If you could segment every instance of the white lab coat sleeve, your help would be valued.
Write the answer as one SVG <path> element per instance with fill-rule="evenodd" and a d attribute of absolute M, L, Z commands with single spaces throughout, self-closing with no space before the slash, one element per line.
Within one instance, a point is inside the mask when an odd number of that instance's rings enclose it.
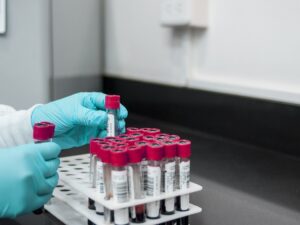
<path fill-rule="evenodd" d="M 0 148 L 11 147 L 28 143 L 32 142 L 32 137 L 33 129 L 31 123 L 31 115 L 33 111 L 37 105 L 34 106 L 27 110 L 23 110 L 17 111 L 11 107 L 4 105 L 0 105 Z"/>

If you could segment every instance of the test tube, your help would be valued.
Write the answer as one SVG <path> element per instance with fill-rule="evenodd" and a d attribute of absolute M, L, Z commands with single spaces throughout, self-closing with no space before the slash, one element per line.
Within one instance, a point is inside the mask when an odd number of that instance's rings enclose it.
<path fill-rule="evenodd" d="M 142 148 L 142 146 L 131 146 L 128 148 L 129 164 L 128 170 L 129 172 L 129 191 L 130 197 L 132 200 L 137 199 L 142 199 L 145 197 L 144 194 L 144 182 L 141 162 L 142 162 L 144 156 L 144 152 Z M 135 223 L 141 223 L 145 222 L 145 207 L 142 203 L 142 205 L 138 205 L 130 208 L 131 217 L 131 221 Z"/>
<path fill-rule="evenodd" d="M 126 139 L 126 144 L 127 142 L 129 146 L 131 146 L 135 145 L 136 142 L 140 140 L 139 139 L 134 137 L 130 137 Z"/>
<path fill-rule="evenodd" d="M 135 143 L 136 146 L 140 146 L 142 150 L 143 154 L 143 158 L 141 164 L 143 176 L 144 189 L 144 193 L 146 193 L 147 187 L 147 165 L 148 163 L 146 157 L 146 150 L 148 143 L 149 142 L 143 141 L 139 141 Z"/>
<path fill-rule="evenodd" d="M 161 181 L 162 177 L 161 168 L 161 161 L 163 158 L 163 147 L 161 144 L 157 143 L 150 143 L 147 147 L 147 158 L 148 162 L 147 169 L 147 196 L 159 196 L 161 192 Z M 156 202 L 146 203 L 147 218 L 152 219 L 156 219 L 160 217 L 160 201 L 154 201 Z"/>
<path fill-rule="evenodd" d="M 191 147 L 191 141 L 187 140 L 181 140 L 177 142 L 177 154 L 179 158 L 179 166 L 178 164 L 179 170 L 179 175 L 178 180 L 179 178 L 179 188 L 180 190 L 184 190 L 189 188 L 190 180 L 190 167 Z M 183 195 L 178 198 L 177 206 L 177 210 L 182 211 L 188 211 L 189 209 L 189 194 L 185 194 L 187 195 Z M 180 219 L 180 224 L 183 225 L 188 225 L 189 223 L 189 217 L 185 217 Z"/>
<path fill-rule="evenodd" d="M 111 164 L 111 151 L 116 150 L 116 147 L 109 145 L 103 145 L 105 146 L 101 146 L 100 154 L 99 155 L 103 164 L 103 171 L 104 181 L 105 197 L 103 197 L 107 200 L 111 199 L 113 195 L 112 193 L 111 174 L 112 169 Z M 105 224 L 110 224 L 112 221 L 113 215 L 111 211 L 109 209 L 105 208 L 104 209 L 104 220 Z"/>
<path fill-rule="evenodd" d="M 162 188 L 163 186 L 163 192 L 168 193 L 174 192 L 176 190 L 175 181 L 175 167 L 176 163 L 175 159 L 177 151 L 177 146 L 176 142 L 172 141 L 163 141 L 165 142 L 161 142 L 164 146 L 164 150 L 163 171 L 163 183 Z M 175 212 L 175 197 L 163 200 L 162 201 L 162 214 L 169 215 L 174 214 Z"/>
<path fill-rule="evenodd" d="M 105 100 L 105 107 L 108 115 L 107 132 L 107 136 L 110 137 L 114 137 L 118 135 L 119 134 L 118 123 L 118 117 L 120 106 L 120 96 L 118 95 L 106 95 Z"/>
<path fill-rule="evenodd" d="M 41 122 L 39 123 L 35 123 L 33 127 L 33 135 L 34 143 L 36 144 L 40 143 L 51 142 L 54 135 L 55 127 L 55 125 L 51 123 L 47 122 Z M 43 213 L 44 212 L 44 208 L 42 205 L 42 207 L 38 209 L 33 211 L 34 214 L 38 215 Z"/>
<path fill-rule="evenodd" d="M 129 196 L 128 189 L 129 189 L 128 182 L 128 175 L 127 171 L 128 159 L 128 155 L 127 150 L 121 149 L 116 149 L 112 151 L 111 152 L 111 161 L 112 165 L 111 178 L 112 184 L 113 200 L 118 203 L 123 203 L 128 201 L 129 200 Z M 125 225 L 129 224 L 129 213 L 128 208 L 121 208 L 123 209 L 118 209 L 114 211 L 114 224 L 117 225 Z"/>
<path fill-rule="evenodd" d="M 94 138 L 90 140 L 90 161 L 89 180 L 92 188 L 96 188 L 97 170 L 97 145 L 99 144 L 103 144 L 106 142 L 102 139 L 98 138 Z M 88 208 L 91 210 L 96 210 L 95 201 L 89 198 L 88 201 Z"/>

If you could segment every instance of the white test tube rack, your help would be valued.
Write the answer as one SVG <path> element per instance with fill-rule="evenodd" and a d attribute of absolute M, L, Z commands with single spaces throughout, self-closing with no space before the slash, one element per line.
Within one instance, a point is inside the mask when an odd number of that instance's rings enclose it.
<path fill-rule="evenodd" d="M 64 223 L 66 224 L 79 225 L 86 225 L 88 219 L 97 225 L 101 225 L 105 224 L 104 221 L 103 216 L 96 214 L 96 211 L 88 209 L 88 198 L 89 198 L 109 209 L 114 210 L 161 200 L 192 193 L 202 191 L 202 186 L 191 182 L 188 190 L 179 190 L 169 193 L 163 193 L 156 197 L 151 197 L 147 196 L 143 199 L 139 200 L 131 200 L 125 203 L 117 203 L 113 200 L 106 200 L 99 194 L 99 183 L 96 188 L 92 188 L 89 179 L 89 154 L 83 154 L 81 155 L 71 156 L 62 158 L 59 173 L 60 181 L 53 193 L 54 197 L 50 204 L 46 204 L 45 207 L 48 211 Z M 150 225 L 158 224 L 199 213 L 203 210 L 200 207 L 190 204 L 190 210 L 182 212 L 177 210 L 173 215 L 162 215 L 157 219 L 148 219 L 141 225 Z M 134 225 L 138 223 L 130 223 Z"/>

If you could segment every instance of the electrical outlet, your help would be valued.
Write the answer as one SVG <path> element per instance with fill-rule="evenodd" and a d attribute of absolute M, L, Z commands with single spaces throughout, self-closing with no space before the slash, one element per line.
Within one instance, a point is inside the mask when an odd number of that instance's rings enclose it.
<path fill-rule="evenodd" d="M 2 34 L 6 32 L 6 0 L 0 0 L 0 34 Z"/>
<path fill-rule="evenodd" d="M 161 0 L 161 21 L 162 25 L 167 26 L 184 26 L 203 27 L 207 27 L 207 22 L 208 0 Z"/>

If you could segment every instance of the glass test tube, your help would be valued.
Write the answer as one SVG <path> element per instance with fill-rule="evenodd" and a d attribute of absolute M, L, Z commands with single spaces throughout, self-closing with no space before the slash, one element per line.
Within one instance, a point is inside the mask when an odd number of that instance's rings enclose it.
<path fill-rule="evenodd" d="M 114 137 L 119 135 L 118 123 L 118 119 L 120 106 L 120 96 L 118 95 L 106 95 L 105 100 L 105 106 L 108 117 L 107 126 L 107 137 Z M 109 190 L 106 194 L 106 199 L 110 199 L 112 197 L 111 180 L 111 165 L 107 163 L 106 167 L 105 164 L 103 167 L 104 171 L 104 175 L 107 181 L 109 178 L 109 183 L 107 188 L 109 188 L 105 190 Z M 106 224 L 110 223 L 113 219 L 113 212 L 106 208 L 104 210 L 104 219 Z"/>
<path fill-rule="evenodd" d="M 157 143 L 150 143 L 147 147 L 147 158 L 148 162 L 147 169 L 147 196 L 159 196 L 161 192 L 161 181 L 162 177 L 161 170 L 161 161 L 163 158 L 163 147 L 161 144 Z M 154 201 L 156 202 L 146 203 L 147 218 L 152 219 L 156 219 L 160 217 L 160 201 Z"/>
<path fill-rule="evenodd" d="M 123 203 L 129 201 L 129 197 L 128 188 L 129 190 L 128 181 L 128 175 L 127 171 L 128 159 L 128 155 L 127 150 L 121 150 L 118 149 L 111 151 L 111 159 L 112 167 L 111 178 L 112 182 L 113 200 L 118 203 Z M 128 208 L 121 208 L 123 209 L 118 209 L 114 211 L 114 224 L 117 225 L 125 225 L 129 224 L 129 213 Z"/>
<path fill-rule="evenodd" d="M 55 125 L 51 123 L 47 122 L 41 122 L 39 123 L 35 123 L 33 127 L 33 135 L 34 143 L 36 144 L 40 143 L 51 142 L 54 135 L 55 127 Z M 42 207 L 38 209 L 33 211 L 34 214 L 38 215 L 43 213 L 44 212 L 44 208 L 42 205 Z"/>
<path fill-rule="evenodd" d="M 175 167 L 176 163 L 175 159 L 177 151 L 177 146 L 176 142 L 172 141 L 163 141 L 165 142 L 161 142 L 164 146 L 164 150 L 163 171 L 163 183 L 162 188 L 163 186 L 163 192 L 168 193 L 174 192 L 176 190 L 175 181 Z M 163 200 L 162 201 L 162 214 L 169 215 L 174 214 L 175 212 L 175 197 Z"/>
<path fill-rule="evenodd" d="M 178 164 L 179 170 L 179 189 L 182 190 L 187 189 L 189 188 L 190 180 L 190 167 L 191 147 L 191 142 L 188 140 L 181 140 L 177 142 L 177 154 L 179 158 L 179 166 Z M 179 197 L 179 199 L 177 203 L 177 210 L 182 211 L 188 211 L 189 209 L 189 194 L 187 194 Z M 189 223 L 189 217 L 185 217 L 180 219 L 180 224 L 183 225 L 188 225 Z"/>
<path fill-rule="evenodd" d="M 118 135 L 119 134 L 118 123 L 118 118 L 120 106 L 120 96 L 118 95 L 106 95 L 105 102 L 105 107 L 108 115 L 107 132 L 107 136 L 110 137 L 114 137 Z"/>
<path fill-rule="evenodd" d="M 116 147 L 109 145 L 103 145 L 102 147 L 101 145 L 100 155 L 99 155 L 101 159 L 103 168 L 104 183 L 105 197 L 103 197 L 107 200 L 111 199 L 113 195 L 112 191 L 111 174 L 112 169 L 111 162 L 111 151 L 116 150 Z M 105 208 L 104 209 L 104 220 L 105 224 L 110 224 L 113 220 L 113 215 L 111 211 L 109 209 Z"/>
<path fill-rule="evenodd" d="M 144 152 L 142 146 L 131 146 L 128 148 L 129 164 L 128 170 L 129 172 L 129 191 L 130 197 L 132 200 L 137 199 L 142 199 L 145 197 L 144 192 L 144 182 L 142 168 L 142 161 L 144 156 Z M 135 223 L 141 223 L 145 222 L 145 207 L 143 203 L 142 205 L 138 205 L 130 208 L 131 217 L 131 221 Z"/>

